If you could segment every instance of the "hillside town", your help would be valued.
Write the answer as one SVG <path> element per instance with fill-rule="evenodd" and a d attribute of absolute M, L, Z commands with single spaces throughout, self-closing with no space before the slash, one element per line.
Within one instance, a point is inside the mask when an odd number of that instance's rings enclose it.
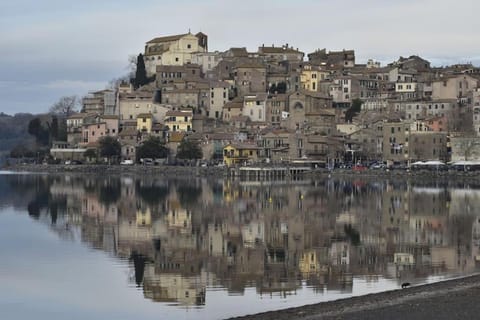
<path fill-rule="evenodd" d="M 67 115 L 67 141 L 54 141 L 49 154 L 62 161 L 86 161 L 87 150 L 98 150 L 100 139 L 109 136 L 117 140 L 121 146 L 121 153 L 117 160 L 135 162 L 140 160 L 136 153 L 139 147 L 153 137 L 160 139 L 168 149 L 168 162 L 175 161 L 180 143 L 187 141 L 201 147 L 201 160 L 209 164 L 241 165 L 259 163 L 276 163 L 300 160 L 314 161 L 322 166 L 381 163 L 387 165 L 407 166 L 420 161 L 436 161 L 447 162 L 480 160 L 480 145 L 477 141 L 480 134 L 480 69 L 470 64 L 460 64 L 443 67 L 433 67 L 430 62 L 418 56 L 401 57 L 385 66 L 371 58 L 365 64 L 357 64 L 354 50 L 331 51 L 319 49 L 307 54 L 289 44 L 261 44 L 255 52 L 250 52 L 244 47 L 231 48 L 223 52 L 208 50 L 208 36 L 201 32 L 194 34 L 189 31 L 185 34 L 162 36 L 147 41 L 138 61 L 136 78 L 131 81 L 118 82 L 114 88 L 92 92 L 83 99 L 81 112 Z"/>

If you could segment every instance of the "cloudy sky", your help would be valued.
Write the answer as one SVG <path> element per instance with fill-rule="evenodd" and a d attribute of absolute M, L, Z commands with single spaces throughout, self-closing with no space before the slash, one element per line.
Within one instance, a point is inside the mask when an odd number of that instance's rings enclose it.
<path fill-rule="evenodd" d="M 480 66 L 480 42 L 476 41 L 480 23 L 477 17 L 480 7 L 480 2 L 473 0 L 405 0 L 401 1 L 385 0 L 297 0 L 293 1 L 271 0 L 244 0 L 240 1 L 220 0 L 144 0 L 140 1 L 118 0 L 16 0 L 0 1 L 0 112 L 11 114 L 19 112 L 45 113 L 59 97 L 66 95 L 83 95 L 91 91 L 103 89 L 109 80 L 128 74 L 128 56 L 142 52 L 146 41 L 159 36 L 201 31 L 209 35 L 209 51 L 223 51 L 234 46 L 245 46 L 252 52 L 262 45 L 279 45 L 287 43 L 307 53 L 319 48 L 330 50 L 355 49 L 358 63 L 366 62 L 369 57 L 385 63 L 402 56 L 417 54 L 428 59 L 435 65 L 469 61 Z"/>

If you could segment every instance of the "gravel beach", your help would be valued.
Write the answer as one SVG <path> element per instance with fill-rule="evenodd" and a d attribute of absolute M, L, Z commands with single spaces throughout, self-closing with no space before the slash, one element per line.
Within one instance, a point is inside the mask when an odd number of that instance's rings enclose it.
<path fill-rule="evenodd" d="M 462 278 L 444 281 L 435 283 L 362 296 L 288 309 L 263 313 L 241 317 L 231 318 L 238 320 L 272 320 L 301 319 L 305 320 L 330 319 L 408 319 L 476 319 L 480 317 L 480 275 L 475 275 Z"/>

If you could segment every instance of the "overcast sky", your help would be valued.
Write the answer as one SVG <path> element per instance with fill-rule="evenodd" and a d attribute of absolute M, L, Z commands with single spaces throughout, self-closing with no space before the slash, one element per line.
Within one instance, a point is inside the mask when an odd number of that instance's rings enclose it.
<path fill-rule="evenodd" d="M 11 114 L 19 112 L 45 113 L 59 97 L 66 95 L 81 95 L 104 88 L 109 80 L 125 75 L 128 71 L 128 57 L 143 51 L 145 42 L 159 36 L 201 31 L 209 36 L 209 51 L 224 51 L 233 46 L 245 46 L 252 52 L 262 45 L 281 45 L 286 43 L 308 54 L 318 48 L 330 50 L 355 49 L 358 63 L 365 63 L 369 57 L 385 63 L 402 56 L 417 54 L 429 60 L 435 65 L 462 62 L 480 63 L 480 44 L 477 40 L 480 21 L 477 16 L 480 8 L 480 2 L 473 0 L 448 1 L 444 0 L 347 0 L 339 1 L 313 0 L 277 1 L 245 0 L 240 1 L 220 0 L 146 0 L 138 1 L 116 0 L 16 0 L 0 1 L 0 112 Z"/>

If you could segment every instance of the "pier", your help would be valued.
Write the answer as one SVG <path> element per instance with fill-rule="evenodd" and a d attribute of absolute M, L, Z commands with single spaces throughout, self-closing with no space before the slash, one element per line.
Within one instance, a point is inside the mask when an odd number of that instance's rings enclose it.
<path fill-rule="evenodd" d="M 309 172 L 312 170 L 310 167 L 304 166 L 290 166 L 268 167 L 255 167 L 245 166 L 243 167 L 234 167 L 228 169 L 228 176 L 233 179 L 239 179 L 243 181 L 276 180 L 283 180 L 285 179 L 301 177 L 304 173 Z"/>

